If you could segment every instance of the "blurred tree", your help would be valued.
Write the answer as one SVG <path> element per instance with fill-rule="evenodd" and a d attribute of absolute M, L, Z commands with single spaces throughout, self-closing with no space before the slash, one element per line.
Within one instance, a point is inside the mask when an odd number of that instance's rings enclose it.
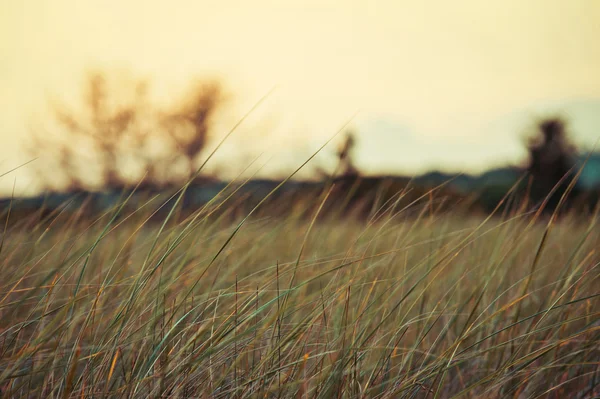
<path fill-rule="evenodd" d="M 356 144 L 355 134 L 353 130 L 346 132 L 344 140 L 341 144 L 337 152 L 338 162 L 338 170 L 342 176 L 358 176 L 359 173 L 354 161 L 354 151 Z"/>
<path fill-rule="evenodd" d="M 356 145 L 355 132 L 351 130 L 346 131 L 343 139 L 338 146 L 338 147 L 334 154 L 337 159 L 337 162 L 332 172 L 328 171 L 332 169 L 319 164 L 315 168 L 315 175 L 321 179 L 326 180 L 334 178 L 354 178 L 360 175 L 359 171 L 354 162 L 354 149 Z"/>
<path fill-rule="evenodd" d="M 574 171 L 576 150 L 574 145 L 569 140 L 566 127 L 566 122 L 560 118 L 549 118 L 541 121 L 537 126 L 537 133 L 530 138 L 527 147 L 529 154 L 527 169 L 532 178 L 530 195 L 537 204 L 549 195 L 554 188 L 558 185 L 555 191 L 548 200 L 547 210 L 552 210 L 557 206 L 569 183 L 567 178 L 560 184 L 561 179 Z"/>
<path fill-rule="evenodd" d="M 195 162 L 207 143 L 210 120 L 223 99 L 220 84 L 211 81 L 202 85 L 195 86 L 188 96 L 167 111 L 159 110 L 151 106 L 148 100 L 148 85 L 146 81 L 130 79 L 120 85 L 110 86 L 102 73 L 94 72 L 87 77 L 83 98 L 83 112 L 78 112 L 53 104 L 53 113 L 60 129 L 60 140 L 34 131 L 28 151 L 34 156 L 49 155 L 58 161 L 58 172 L 67 179 L 66 190 L 71 191 L 90 189 L 89 179 L 82 178 L 82 164 L 94 160 L 100 171 L 100 186 L 105 189 L 118 189 L 136 184 L 142 176 L 133 179 L 126 177 L 127 173 L 122 173 L 123 169 L 131 166 L 131 160 L 145 172 L 145 185 L 157 187 L 174 182 L 177 178 L 175 167 L 182 159 L 186 164 L 185 178 L 190 178 L 195 171 Z M 38 173 L 38 178 L 46 185 L 46 189 L 56 190 L 56 169 L 43 167 Z"/>
<path fill-rule="evenodd" d="M 223 99 L 222 87 L 215 82 L 202 83 L 200 81 L 190 92 L 186 98 L 164 115 L 162 122 L 166 130 L 173 141 L 177 150 L 185 162 L 188 178 L 194 175 L 198 166 L 197 162 L 199 155 L 205 147 L 208 139 L 209 123 L 210 119 Z"/>

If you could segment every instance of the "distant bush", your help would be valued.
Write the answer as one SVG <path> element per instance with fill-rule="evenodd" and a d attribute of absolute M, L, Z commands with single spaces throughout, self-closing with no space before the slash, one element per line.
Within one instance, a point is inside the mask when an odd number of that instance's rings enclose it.
<path fill-rule="evenodd" d="M 547 204 L 546 209 L 549 211 L 555 209 L 566 190 L 571 180 L 568 176 L 573 176 L 576 171 L 576 150 L 568 136 L 565 120 L 556 117 L 541 120 L 537 126 L 537 132 L 530 138 L 527 148 L 529 155 L 527 170 L 532 178 L 529 194 L 531 199 L 537 203 L 541 203 L 547 197 Z M 577 190 L 573 188 L 572 195 L 577 195 Z"/>

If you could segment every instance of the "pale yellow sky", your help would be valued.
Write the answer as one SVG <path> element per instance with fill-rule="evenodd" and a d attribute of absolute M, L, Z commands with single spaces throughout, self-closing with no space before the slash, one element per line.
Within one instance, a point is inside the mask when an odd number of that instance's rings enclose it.
<path fill-rule="evenodd" d="M 264 173 L 287 171 L 321 144 L 356 110 L 361 110 L 356 123 L 361 133 L 360 166 L 370 172 L 418 172 L 438 166 L 472 171 L 521 157 L 519 133 L 533 113 L 543 110 L 566 110 L 572 117 L 578 140 L 592 143 L 600 134 L 600 0 L 407 1 L 259 0 L 248 1 L 50 0 L 0 0 L 0 174 L 25 160 L 18 145 L 28 133 L 28 123 L 43 121 L 49 96 L 76 102 L 84 72 L 89 68 L 126 69 L 152 80 L 158 97 L 171 97 L 193 76 L 218 73 L 237 97 L 231 113 L 240 115 L 275 84 L 279 88 L 255 116 L 255 122 L 270 116 L 276 120 L 267 131 L 251 121 L 230 142 L 224 153 L 241 157 L 265 151 L 269 160 Z M 15 175 L 21 188 L 28 185 L 25 171 L 0 178 L 0 188 L 11 186 Z"/>

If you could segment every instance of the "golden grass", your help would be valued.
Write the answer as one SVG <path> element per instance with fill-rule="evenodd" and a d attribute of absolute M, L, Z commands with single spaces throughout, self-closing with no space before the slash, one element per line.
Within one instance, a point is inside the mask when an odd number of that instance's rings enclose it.
<path fill-rule="evenodd" d="M 600 271 L 599 266 L 600 230 L 595 216 L 585 222 L 567 217 L 555 223 L 532 222 L 532 215 L 515 213 L 485 220 L 432 213 L 425 203 L 408 209 L 389 209 L 370 221 L 284 217 L 253 216 L 238 224 L 209 215 L 208 207 L 181 221 L 165 220 L 164 225 L 144 222 L 148 212 L 142 208 L 132 218 L 116 220 L 117 209 L 92 223 L 74 216 L 61 223 L 5 229 L 0 255 L 0 387 L 5 397 L 385 398 L 514 397 L 592 397 L 600 395 Z M 316 198 L 315 211 L 326 198 Z"/>

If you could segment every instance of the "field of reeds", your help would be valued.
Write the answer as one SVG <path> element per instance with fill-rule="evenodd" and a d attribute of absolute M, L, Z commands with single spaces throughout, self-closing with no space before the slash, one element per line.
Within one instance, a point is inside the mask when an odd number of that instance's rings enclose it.
<path fill-rule="evenodd" d="M 3 397 L 86 398 L 96 397 L 303 398 L 590 398 L 600 396 L 600 231 L 596 214 L 585 218 L 563 215 L 559 219 L 519 210 L 484 217 L 435 211 L 434 198 L 400 207 L 387 206 L 363 219 L 318 217 L 331 198 L 315 196 L 312 216 L 299 218 L 293 210 L 286 216 L 270 217 L 267 208 L 233 220 L 218 215 L 210 204 L 186 216 L 178 215 L 176 206 L 157 221 L 143 204 L 119 206 L 94 219 L 76 214 L 52 215 L 37 223 L 6 223 L 0 245 L 0 385 Z"/>

